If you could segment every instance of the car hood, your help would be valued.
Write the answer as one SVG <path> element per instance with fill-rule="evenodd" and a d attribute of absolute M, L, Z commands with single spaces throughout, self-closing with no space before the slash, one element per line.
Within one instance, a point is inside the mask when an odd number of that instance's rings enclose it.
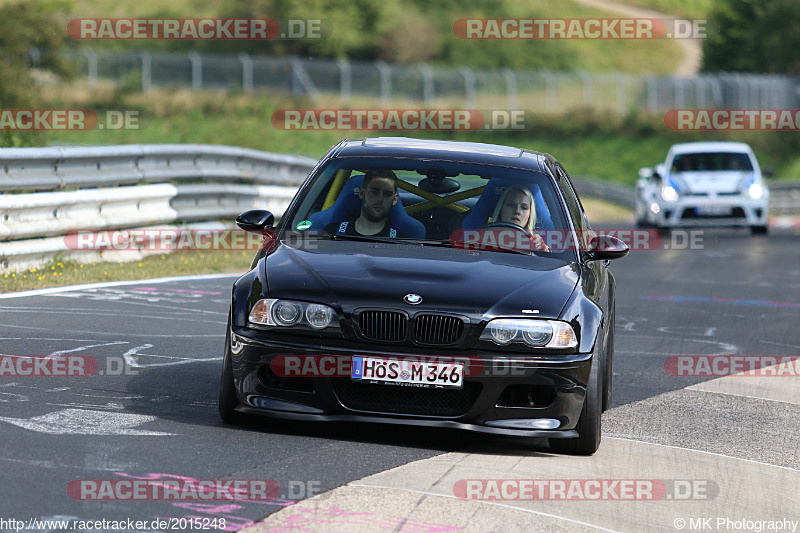
<path fill-rule="evenodd" d="M 399 309 L 412 313 L 424 311 L 459 313 L 471 316 L 533 316 L 545 318 L 557 318 L 579 280 L 575 264 L 553 258 L 496 252 L 489 252 L 404 244 L 319 241 L 313 250 L 280 244 L 264 261 L 267 284 L 265 296 L 327 303 L 341 308 L 346 314 L 363 307 L 375 307 Z M 414 293 L 422 297 L 421 304 L 413 305 L 404 302 L 405 295 Z"/>
<path fill-rule="evenodd" d="M 725 193 L 735 193 L 740 192 L 743 188 L 754 180 L 754 173 L 751 169 L 750 171 L 702 171 L 678 172 L 670 174 L 670 180 L 674 182 L 679 193 L 707 194 L 712 193 L 720 194 Z"/>

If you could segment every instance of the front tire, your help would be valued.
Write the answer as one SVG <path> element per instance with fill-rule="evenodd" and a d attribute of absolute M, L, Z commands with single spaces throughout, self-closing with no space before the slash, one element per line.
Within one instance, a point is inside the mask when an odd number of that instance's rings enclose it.
<path fill-rule="evenodd" d="M 754 235 L 764 235 L 768 234 L 768 226 L 764 225 L 762 226 L 751 226 L 751 234 Z"/>
<path fill-rule="evenodd" d="M 599 383 L 601 371 L 599 360 L 593 360 L 583 407 L 576 427 L 578 438 L 554 439 L 549 439 L 549 444 L 552 452 L 574 455 L 591 455 L 596 452 L 599 447 L 601 435 L 602 388 Z"/>
<path fill-rule="evenodd" d="M 604 360 L 603 402 L 602 407 L 602 412 L 606 411 L 611 407 L 613 390 L 613 359 L 615 331 L 615 305 L 612 305 L 611 312 L 611 316 L 608 323 L 609 332 L 608 333 L 608 340 Z"/>
<path fill-rule="evenodd" d="M 234 424 L 241 423 L 243 419 L 242 413 L 236 411 L 236 407 L 240 404 L 235 387 L 232 365 L 232 357 L 230 345 L 230 319 L 228 322 L 223 358 L 222 373 L 220 382 L 219 397 L 219 413 L 222 421 L 228 424 Z"/>

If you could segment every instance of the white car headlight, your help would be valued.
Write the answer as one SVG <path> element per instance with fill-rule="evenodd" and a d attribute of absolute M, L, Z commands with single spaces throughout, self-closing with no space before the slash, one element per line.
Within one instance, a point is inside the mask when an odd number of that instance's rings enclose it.
<path fill-rule="evenodd" d="M 763 195 L 763 187 L 758 183 L 752 183 L 747 190 L 747 193 L 751 198 L 756 200 L 761 198 Z"/>
<path fill-rule="evenodd" d="M 676 190 L 671 186 L 662 187 L 661 196 L 664 201 L 673 202 L 678 200 L 679 196 Z"/>
<path fill-rule="evenodd" d="M 324 329 L 336 321 L 336 315 L 333 309 L 326 305 L 268 298 L 257 301 L 249 313 L 248 319 L 251 323 L 263 325 L 288 327 L 298 325 L 305 325 L 317 329 Z"/>
<path fill-rule="evenodd" d="M 573 348 L 577 346 L 577 339 L 573 329 L 568 323 L 554 320 L 524 319 L 494 319 L 489 322 L 481 336 L 481 340 L 487 340 L 499 345 L 506 345 L 513 342 L 522 343 L 532 347 L 543 348 Z"/>

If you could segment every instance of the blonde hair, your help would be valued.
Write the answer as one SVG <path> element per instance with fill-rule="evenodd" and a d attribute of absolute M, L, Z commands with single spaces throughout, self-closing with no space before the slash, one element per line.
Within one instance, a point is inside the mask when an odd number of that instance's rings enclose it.
<path fill-rule="evenodd" d="M 515 185 L 506 189 L 501 196 L 495 208 L 491 218 L 491 222 L 499 222 L 502 208 L 505 202 L 511 194 L 522 192 L 528 199 L 530 207 L 530 215 L 524 228 L 532 233 L 534 231 L 536 218 L 536 212 L 533 197 L 529 189 L 526 187 Z"/>

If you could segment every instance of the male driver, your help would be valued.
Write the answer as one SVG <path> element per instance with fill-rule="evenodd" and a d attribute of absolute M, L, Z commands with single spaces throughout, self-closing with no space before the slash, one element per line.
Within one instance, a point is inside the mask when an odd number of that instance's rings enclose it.
<path fill-rule="evenodd" d="M 394 172 L 390 170 L 374 169 L 366 172 L 362 185 L 359 190 L 358 196 L 361 200 L 361 207 L 359 212 L 354 212 L 349 219 L 339 223 L 333 223 L 326 227 L 326 233 L 334 233 L 338 235 L 351 235 L 393 237 L 406 237 L 406 235 L 391 227 L 389 213 L 398 200 L 397 187 L 397 178 Z"/>

